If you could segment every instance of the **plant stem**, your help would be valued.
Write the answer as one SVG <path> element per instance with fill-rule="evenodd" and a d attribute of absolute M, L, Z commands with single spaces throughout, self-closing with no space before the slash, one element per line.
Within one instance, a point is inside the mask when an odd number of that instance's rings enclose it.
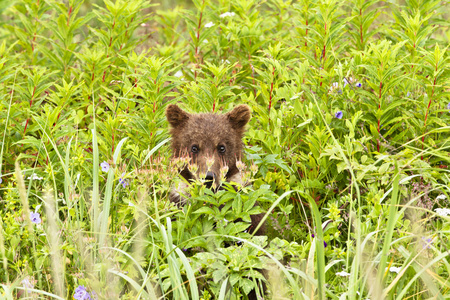
<path fill-rule="evenodd" d="M 380 133 L 380 120 L 378 117 L 377 123 L 378 121 L 377 132 L 378 130 L 377 145 L 377 150 L 379 153 L 380 149 L 380 139 L 379 141 Z M 381 105 L 382 89 L 382 82 L 380 82 L 379 91 L 379 110 L 381 109 Z"/>
<path fill-rule="evenodd" d="M 197 28 L 196 39 L 195 56 L 197 63 L 197 67 L 199 64 L 199 56 L 198 58 L 199 50 L 199 46 L 200 40 L 199 42 L 200 33 L 200 29 L 202 22 L 202 18 L 203 14 L 204 4 L 205 0 L 203 0 L 202 5 L 202 10 L 200 11 L 200 15 L 198 24 Z M 195 69 L 194 74 L 195 80 L 197 80 L 197 69 Z"/>
<path fill-rule="evenodd" d="M 274 77 L 275 67 L 273 67 L 272 75 L 272 79 L 270 93 L 268 112 L 269 114 L 269 122 L 270 120 L 270 112 L 272 104 L 272 98 L 274 82 Z"/>

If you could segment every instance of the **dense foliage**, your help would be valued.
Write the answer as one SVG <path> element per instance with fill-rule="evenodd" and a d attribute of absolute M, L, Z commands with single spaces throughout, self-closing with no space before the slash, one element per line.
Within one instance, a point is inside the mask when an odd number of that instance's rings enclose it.
<path fill-rule="evenodd" d="M 21 0 L 0 2 L 0 299 L 28 297 L 93 299 L 246 299 L 251 289 L 261 293 L 264 281 L 269 299 L 403 299 L 442 298 L 450 296 L 450 202 L 450 105 L 449 4 L 445 1 L 308 0 L 297 2 L 286 0 L 195 0 L 191 3 L 154 5 L 145 0 L 92 2 L 75 0 Z M 168 103 L 178 103 L 189 112 L 227 112 L 237 104 L 246 103 L 254 110 L 245 138 L 246 168 L 241 172 L 252 184 L 237 191 L 228 187 L 215 194 L 200 184 L 192 186 L 190 203 L 181 209 L 168 202 L 168 191 L 181 180 L 177 174 L 180 161 L 171 161 L 168 128 L 164 112 Z M 267 211 L 268 236 L 253 237 L 247 231 L 251 214 Z"/>

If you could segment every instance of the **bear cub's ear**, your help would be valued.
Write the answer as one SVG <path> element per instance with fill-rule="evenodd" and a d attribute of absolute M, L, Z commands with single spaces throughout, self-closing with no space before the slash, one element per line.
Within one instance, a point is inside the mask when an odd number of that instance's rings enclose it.
<path fill-rule="evenodd" d="M 176 105 L 175 104 L 171 104 L 167 106 L 166 111 L 166 117 L 168 121 L 173 128 L 176 128 L 183 125 L 189 118 L 189 114 L 184 111 Z"/>
<path fill-rule="evenodd" d="M 233 128 L 237 130 L 242 129 L 247 124 L 250 119 L 251 113 L 249 106 L 245 105 L 239 105 L 236 107 L 230 112 L 226 114 Z"/>

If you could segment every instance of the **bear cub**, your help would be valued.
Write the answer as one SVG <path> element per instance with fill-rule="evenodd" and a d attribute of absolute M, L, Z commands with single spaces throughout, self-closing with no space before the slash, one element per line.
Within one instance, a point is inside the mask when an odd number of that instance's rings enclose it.
<path fill-rule="evenodd" d="M 199 179 L 203 180 L 205 185 L 215 191 L 220 188 L 221 180 L 243 184 L 237 164 L 242 156 L 243 143 L 242 139 L 246 125 L 250 119 L 251 114 L 250 109 L 247 105 L 238 105 L 231 111 L 225 114 L 202 113 L 198 114 L 189 114 L 173 103 L 166 108 L 166 116 L 171 128 L 170 133 L 172 137 L 172 154 L 174 158 L 189 157 L 189 166 L 195 164 L 195 168 L 188 169 L 188 163 L 180 170 L 180 174 L 187 182 Z M 183 182 L 169 193 L 170 200 L 180 206 L 187 204 L 184 191 L 187 187 L 187 183 Z M 252 224 L 251 228 L 256 228 L 264 214 L 251 216 Z M 255 234 L 260 235 L 265 233 L 264 225 Z M 196 169 L 193 174 L 192 169 Z"/>

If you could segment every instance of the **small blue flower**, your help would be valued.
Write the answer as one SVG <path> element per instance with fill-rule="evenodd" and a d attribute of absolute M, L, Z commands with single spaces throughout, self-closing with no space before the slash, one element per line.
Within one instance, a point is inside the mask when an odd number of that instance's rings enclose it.
<path fill-rule="evenodd" d="M 447 108 L 449 111 L 450 113 L 450 101 L 447 106 Z M 0 181 L 0 183 L 1 183 L 1 182 Z"/>
<path fill-rule="evenodd" d="M 108 172 L 110 167 L 109 163 L 108 163 L 105 161 L 103 161 L 100 165 L 103 172 Z"/>
<path fill-rule="evenodd" d="M 422 248 L 425 249 L 430 249 L 431 247 L 431 245 L 433 242 L 432 238 L 428 238 L 422 237 L 422 244 L 423 242 Z"/>
<path fill-rule="evenodd" d="M 411 93 L 409 92 L 408 91 L 406 96 L 409 97 L 410 97 Z"/>
<path fill-rule="evenodd" d="M 356 87 L 360 88 L 361 86 L 362 88 L 362 83 L 358 82 L 356 85 Z"/>
<path fill-rule="evenodd" d="M 41 222 L 40 214 L 38 213 L 31 212 L 30 214 L 30 218 L 32 222 L 36 224 L 40 224 Z"/>
<path fill-rule="evenodd" d="M 0 184 L 3 182 L 1 177 L 1 173 L 0 176 Z"/>
<path fill-rule="evenodd" d="M 121 176 L 121 178 L 119 178 L 119 184 L 122 184 L 123 188 L 124 188 L 129 185 L 128 180 L 122 178 L 125 176 L 125 172 L 123 172 Z"/>
<path fill-rule="evenodd" d="M 341 111 L 339 111 L 335 113 L 335 117 L 339 119 L 342 119 L 343 115 L 343 112 Z"/>
<path fill-rule="evenodd" d="M 91 298 L 89 294 L 84 286 L 79 286 L 75 289 L 74 293 L 73 298 L 79 300 L 91 300 Z"/>

